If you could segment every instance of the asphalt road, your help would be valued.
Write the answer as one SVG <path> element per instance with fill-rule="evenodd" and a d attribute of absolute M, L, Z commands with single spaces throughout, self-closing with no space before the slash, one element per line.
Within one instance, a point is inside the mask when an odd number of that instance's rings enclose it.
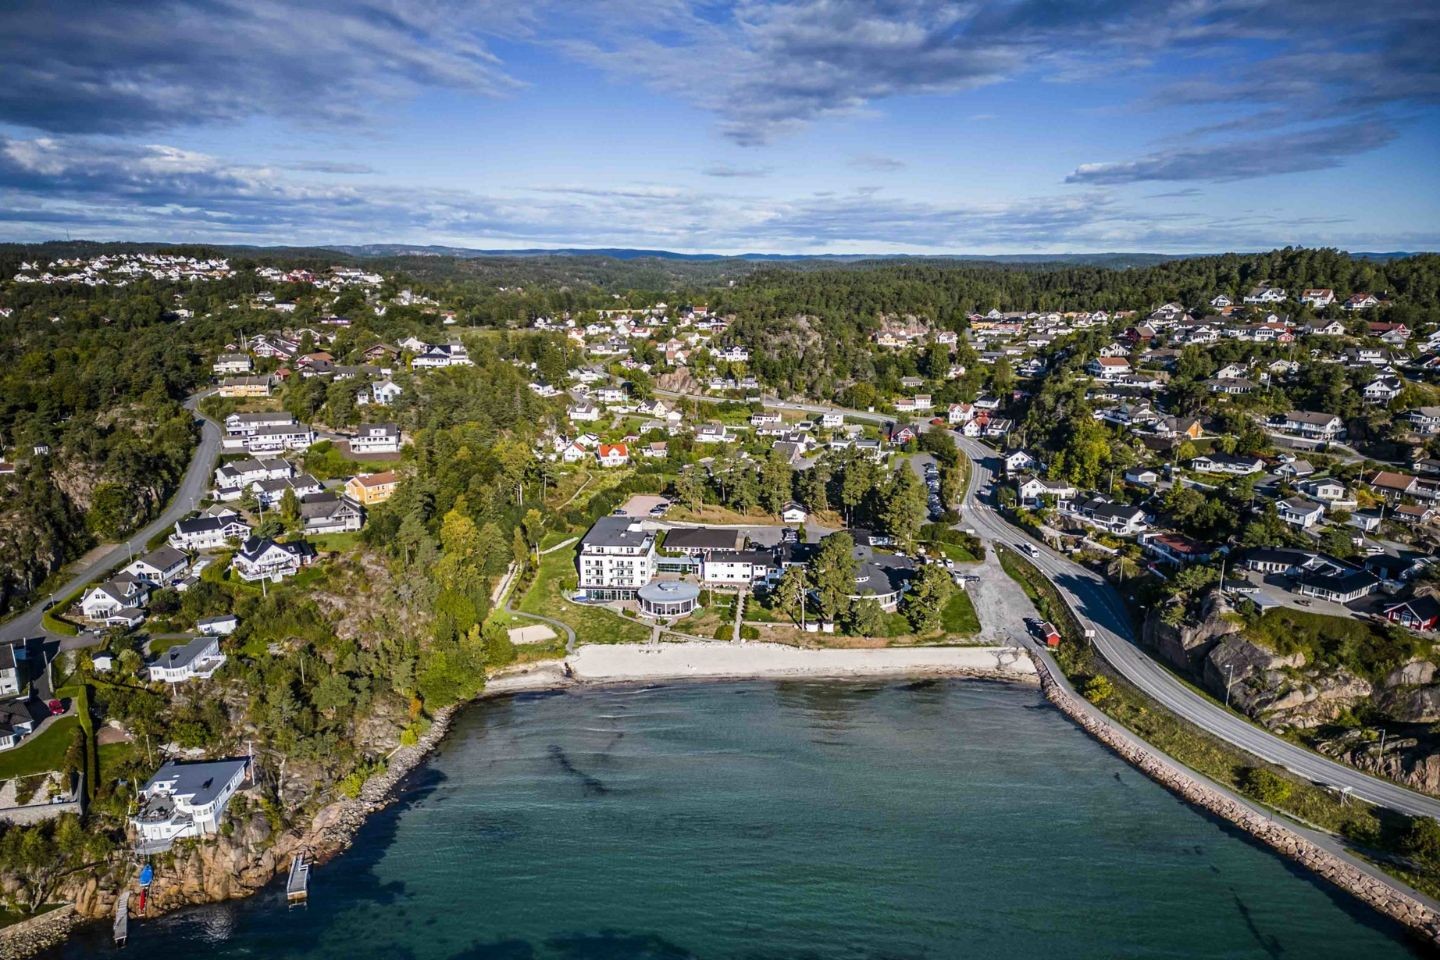
<path fill-rule="evenodd" d="M 143 554 L 150 539 L 193 511 L 209 488 L 214 465 L 221 448 L 222 431 L 219 425 L 200 414 L 197 405 L 207 391 L 190 396 L 185 405 L 202 423 L 201 437 L 176 493 L 156 518 L 125 541 L 115 545 L 97 557 L 72 565 L 69 570 L 70 578 L 53 592 L 56 598 L 66 596 L 128 561 L 129 557 Z M 0 625 L 0 643 L 48 635 L 41 623 L 45 603 L 52 597 L 48 593 L 32 606 Z M 64 637 L 61 641 L 61 650 L 91 645 L 93 638 L 83 634 L 78 637 Z"/>
<path fill-rule="evenodd" d="M 997 454 L 985 444 L 954 434 L 958 445 L 972 460 L 971 485 L 965 497 L 965 523 L 984 538 L 1010 544 L 1031 542 L 1040 552 L 1032 561 L 1061 590 L 1084 621 L 1095 630 L 1094 645 L 1121 675 L 1167 708 L 1215 736 L 1309 780 L 1334 789 L 1346 789 L 1355 797 L 1411 815 L 1440 816 L 1440 800 L 1368 775 L 1268 733 L 1236 713 L 1195 692 L 1139 647 L 1133 624 L 1119 594 L 1104 578 L 1060 555 L 1008 523 L 977 495 L 997 473 L 1003 475 Z M 822 405 L 765 401 L 766 406 L 812 413 L 835 412 L 854 419 L 882 423 L 897 419 L 881 414 Z"/>
<path fill-rule="evenodd" d="M 972 461 L 972 483 L 965 500 L 965 522 L 984 538 L 1010 544 L 1030 542 L 1040 553 L 1030 560 L 1062 591 L 1084 622 L 1095 630 L 1094 645 L 1121 675 L 1173 712 L 1215 736 L 1316 783 L 1339 789 L 1348 788 L 1353 796 L 1412 815 L 1440 816 L 1440 799 L 1431 798 L 1388 781 L 1377 779 L 1272 735 L 1189 688 L 1137 645 L 1138 638 L 1120 595 L 1103 577 L 1073 562 L 1013 527 L 977 495 L 997 473 L 1003 474 L 997 453 L 977 441 L 957 437 L 957 442 Z"/>

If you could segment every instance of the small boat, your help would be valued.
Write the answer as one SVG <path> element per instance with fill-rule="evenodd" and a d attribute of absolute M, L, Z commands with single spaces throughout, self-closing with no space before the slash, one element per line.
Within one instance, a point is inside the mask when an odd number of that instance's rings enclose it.
<path fill-rule="evenodd" d="M 154 874 L 153 867 L 147 862 L 143 867 L 139 875 L 139 883 L 141 887 L 140 896 L 137 907 L 137 913 L 143 916 L 148 898 L 148 889 L 153 881 Z"/>

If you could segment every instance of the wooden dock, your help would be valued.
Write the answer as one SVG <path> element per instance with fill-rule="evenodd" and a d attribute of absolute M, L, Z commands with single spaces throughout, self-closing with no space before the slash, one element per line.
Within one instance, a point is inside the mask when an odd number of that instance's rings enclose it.
<path fill-rule="evenodd" d="M 128 938 L 128 920 L 130 892 L 128 890 L 122 892 L 117 902 L 113 926 L 113 934 L 114 942 L 117 947 L 124 947 Z"/>
<path fill-rule="evenodd" d="M 287 902 L 292 905 L 305 903 L 308 899 L 308 883 L 310 872 L 310 865 L 306 860 L 303 851 L 295 854 L 291 864 L 286 887 Z"/>

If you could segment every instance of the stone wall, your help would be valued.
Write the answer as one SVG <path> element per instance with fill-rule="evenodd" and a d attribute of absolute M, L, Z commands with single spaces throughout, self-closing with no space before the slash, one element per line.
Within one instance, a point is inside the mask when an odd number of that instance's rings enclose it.
<path fill-rule="evenodd" d="M 78 921 L 72 906 L 67 905 L 0 929 L 0 960 L 20 960 L 56 945 L 64 940 Z"/>
<path fill-rule="evenodd" d="M 1367 873 L 1283 825 L 1203 783 L 1165 757 L 1139 746 L 1109 723 L 1097 718 L 1085 703 L 1057 683 L 1047 664 L 1037 658 L 1036 665 L 1046 698 L 1092 736 L 1161 785 L 1188 802 L 1227 821 L 1273 849 L 1349 893 L 1381 913 L 1409 927 L 1435 947 L 1440 948 L 1440 915 L 1397 887 Z"/>

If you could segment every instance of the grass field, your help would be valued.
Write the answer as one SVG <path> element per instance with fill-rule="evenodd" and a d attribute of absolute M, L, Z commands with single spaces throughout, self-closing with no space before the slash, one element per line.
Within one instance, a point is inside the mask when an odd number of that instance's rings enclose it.
<path fill-rule="evenodd" d="M 952 635 L 973 636 L 979 633 L 981 626 L 975 608 L 968 594 L 962 590 L 956 590 L 941 612 L 942 626 L 946 633 Z"/>
<path fill-rule="evenodd" d="M 542 557 L 534 581 L 516 606 L 521 611 L 549 617 L 568 624 L 575 630 L 579 643 L 638 643 L 648 639 L 650 631 L 646 625 L 623 617 L 605 609 L 572 603 L 564 599 L 576 589 L 578 579 L 571 551 L 562 550 Z"/>
<path fill-rule="evenodd" d="M 78 721 L 74 715 L 57 719 L 39 734 L 30 738 L 17 747 L 0 753 L 0 780 L 60 769 L 73 738 Z"/>

